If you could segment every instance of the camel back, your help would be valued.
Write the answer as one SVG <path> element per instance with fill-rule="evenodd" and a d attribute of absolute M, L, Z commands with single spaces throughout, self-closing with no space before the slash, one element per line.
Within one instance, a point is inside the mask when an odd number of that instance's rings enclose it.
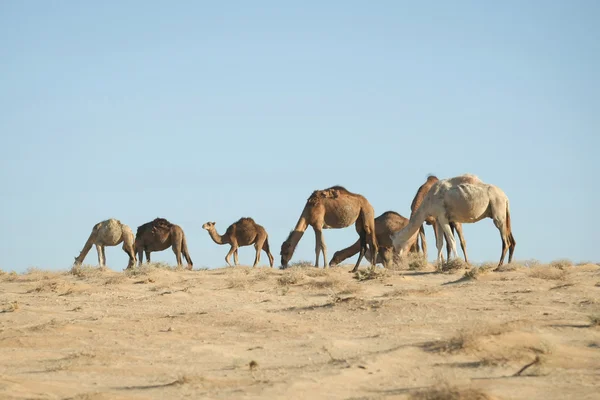
<path fill-rule="evenodd" d="M 168 231 L 174 225 L 167 220 L 163 218 L 156 218 L 154 220 L 139 226 L 138 227 L 136 233 L 136 239 L 142 236 L 148 231 L 154 232 L 161 231 Z"/>
<path fill-rule="evenodd" d="M 237 224 L 256 224 L 252 217 L 243 217 L 234 223 Z"/>
<path fill-rule="evenodd" d="M 387 211 L 383 213 L 378 217 L 375 219 L 384 218 L 388 215 L 395 215 L 401 218 L 405 218 L 400 214 L 394 211 Z"/>

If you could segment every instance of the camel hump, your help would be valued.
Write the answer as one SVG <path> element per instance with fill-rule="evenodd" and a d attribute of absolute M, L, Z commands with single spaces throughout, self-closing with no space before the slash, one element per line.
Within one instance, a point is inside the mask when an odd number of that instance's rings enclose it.
<path fill-rule="evenodd" d="M 339 185 L 334 186 L 320 190 L 315 190 L 307 200 L 310 203 L 316 203 L 322 199 L 335 199 L 339 197 L 343 194 L 349 195 L 353 194 L 344 187 Z"/>
<path fill-rule="evenodd" d="M 142 235 L 148 231 L 155 232 L 158 230 L 170 230 L 173 225 L 167 220 L 163 218 L 155 218 L 154 220 L 139 226 L 138 227 L 136 233 L 136 238 Z"/>
<path fill-rule="evenodd" d="M 402 215 L 397 212 L 393 211 L 389 210 L 391 211 L 387 211 L 381 214 L 380 217 L 386 217 L 384 216 L 394 215 L 399 217 L 404 218 Z"/>
<path fill-rule="evenodd" d="M 256 224 L 256 222 L 252 219 L 254 218 L 248 217 L 243 217 L 236 221 L 236 224 Z"/>

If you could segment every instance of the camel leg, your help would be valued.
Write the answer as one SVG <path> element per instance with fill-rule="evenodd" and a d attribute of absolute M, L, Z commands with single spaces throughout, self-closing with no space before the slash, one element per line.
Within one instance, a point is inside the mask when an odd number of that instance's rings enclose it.
<path fill-rule="evenodd" d="M 105 267 L 106 265 L 106 259 L 105 250 L 106 246 L 102 245 L 101 247 L 102 253 L 102 258 L 103 260 L 102 267 Z"/>
<path fill-rule="evenodd" d="M 448 221 L 441 221 L 441 226 L 443 230 L 444 235 L 446 239 L 450 244 L 451 250 L 453 257 L 457 258 L 458 256 L 456 248 L 456 242 Z M 448 262 L 450 259 L 450 255 L 448 255 Z"/>
<path fill-rule="evenodd" d="M 446 241 L 447 258 L 449 261 L 451 257 L 451 253 L 452 249 L 450 240 L 448 238 L 446 233 L 444 232 L 445 239 Z M 453 225 L 450 221 L 449 225 L 452 238 L 454 239 L 454 232 Z"/>
<path fill-rule="evenodd" d="M 264 239 L 259 238 L 256 242 L 255 241 L 254 247 L 256 251 L 255 259 L 253 267 L 255 267 L 260 261 L 261 252 L 264 244 Z"/>
<path fill-rule="evenodd" d="M 233 244 L 232 244 L 229 251 L 225 257 L 225 259 L 226 263 L 230 266 L 234 266 L 230 263 L 230 258 L 232 254 L 236 249 Z"/>
<path fill-rule="evenodd" d="M 314 229 L 315 235 L 315 252 L 316 256 L 315 261 L 315 267 L 319 268 L 319 259 L 321 251 L 322 237 L 322 231 L 319 229 Z M 324 268 L 328 267 L 325 263 Z"/>
<path fill-rule="evenodd" d="M 267 255 L 269 259 L 270 267 L 273 268 L 274 264 L 274 258 L 270 251 L 268 240 L 268 238 L 265 238 L 264 245 L 263 243 L 262 249 Z"/>
<path fill-rule="evenodd" d="M 503 265 L 504 257 L 505 259 L 506 252 L 510 246 L 509 236 L 506 232 L 506 226 L 505 221 L 496 219 L 494 219 L 494 223 L 500 232 L 502 243 L 502 250 L 500 260 L 498 265 L 496 269 Z"/>
<path fill-rule="evenodd" d="M 425 226 L 421 225 L 419 234 L 421 242 L 421 247 L 424 257 L 427 258 L 427 249 L 426 238 L 425 234 L 424 227 Z M 418 250 L 417 248 L 417 252 L 418 254 Z"/>
<path fill-rule="evenodd" d="M 359 256 L 357 260 L 356 264 L 352 270 L 349 272 L 356 272 L 364 255 L 365 255 L 366 249 L 366 245 L 367 241 L 366 236 L 366 232 L 362 231 L 363 232 L 359 232 L 360 238 L 360 249 Z"/>
<path fill-rule="evenodd" d="M 437 262 L 439 263 L 443 263 L 444 261 L 443 255 L 441 252 L 441 247 L 443 247 L 443 241 L 444 241 L 442 228 L 438 225 L 437 221 L 435 221 L 432 225 L 432 227 L 434 231 L 434 235 L 436 239 L 436 248 L 438 252 L 437 257 Z M 440 235 L 442 235 L 440 240 Z"/>
<path fill-rule="evenodd" d="M 135 254 L 134 250 L 130 243 L 127 243 L 127 241 L 124 241 L 122 248 L 125 253 L 129 256 L 129 261 L 127 266 L 126 269 L 128 269 L 132 268 L 135 264 L 136 263 Z"/>
<path fill-rule="evenodd" d="M 95 244 L 96 249 L 98 258 L 98 263 L 99 267 L 102 267 L 103 263 L 102 254 L 102 246 L 98 244 Z"/>
<path fill-rule="evenodd" d="M 437 264 L 442 265 L 444 261 L 442 252 L 443 244 L 444 240 L 443 229 L 440 225 L 440 222 L 436 220 L 434 224 L 435 227 L 434 230 L 436 238 L 437 258 Z"/>
<path fill-rule="evenodd" d="M 151 251 L 147 250 L 145 250 L 146 260 L 147 263 L 151 263 Z"/>
<path fill-rule="evenodd" d="M 173 251 L 176 257 L 177 266 L 179 267 L 182 266 L 181 246 L 181 244 L 179 243 L 173 243 L 171 247 L 172 247 L 172 251 Z"/>
<path fill-rule="evenodd" d="M 462 223 L 453 223 L 454 227 L 455 228 L 458 235 L 460 241 L 461 247 L 464 257 L 466 263 L 469 264 L 466 248 L 466 242 L 464 238 L 462 227 Z"/>
<path fill-rule="evenodd" d="M 239 265 L 238 253 L 238 249 L 237 246 L 233 253 L 234 263 L 236 266 Z"/>
<path fill-rule="evenodd" d="M 509 235 L 510 242 L 509 249 L 509 257 L 508 262 L 511 263 L 512 261 L 514 250 L 515 250 L 516 242 L 512 233 L 512 231 Z M 466 257 L 466 252 L 465 255 Z"/>

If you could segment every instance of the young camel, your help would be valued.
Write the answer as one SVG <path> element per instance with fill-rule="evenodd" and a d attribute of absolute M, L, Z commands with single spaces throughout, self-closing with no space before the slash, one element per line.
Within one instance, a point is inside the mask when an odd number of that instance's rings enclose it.
<path fill-rule="evenodd" d="M 139 265 L 143 264 L 143 252 L 145 253 L 147 262 L 151 262 L 150 255 L 151 251 L 162 251 L 171 247 L 176 256 L 177 266 L 182 266 L 182 253 L 185 258 L 187 263 L 187 269 L 190 270 L 194 267 L 188 251 L 186 239 L 184 232 L 180 226 L 171 223 L 165 219 L 161 218 L 157 218 L 138 227 L 135 239 L 135 248 L 139 258 Z"/>
<path fill-rule="evenodd" d="M 122 250 L 126 252 L 129 257 L 128 269 L 134 266 L 136 261 L 134 250 L 134 240 L 133 233 L 129 226 L 120 222 L 119 220 L 111 218 L 98 223 L 94 226 L 90 235 L 78 257 L 75 257 L 74 265 L 81 265 L 87 254 L 93 245 L 95 245 L 98 256 L 99 267 L 104 267 L 106 262 L 105 249 L 106 246 L 115 246 L 123 242 Z"/>
<path fill-rule="evenodd" d="M 225 257 L 227 264 L 231 266 L 230 259 L 231 254 L 233 253 L 234 261 L 235 265 L 239 265 L 238 260 L 238 248 L 243 246 L 254 245 L 256 252 L 253 268 L 259 263 L 260 259 L 261 250 L 267 254 L 271 268 L 273 268 L 274 262 L 274 258 L 270 252 L 268 240 L 268 235 L 264 227 L 258 224 L 251 218 L 247 218 L 243 217 L 228 227 L 225 234 L 221 236 L 216 232 L 215 222 L 206 222 L 201 228 L 207 230 L 212 240 L 219 245 L 226 244 L 230 244 L 231 248 Z"/>
<path fill-rule="evenodd" d="M 419 228 L 430 215 L 436 219 L 437 229 L 436 242 L 438 253 L 438 263 L 442 262 L 443 232 L 451 244 L 453 256 L 457 258 L 456 243 L 450 230 L 449 221 L 465 223 L 474 223 L 486 218 L 491 218 L 500 233 L 502 241 L 502 251 L 498 267 L 503 264 L 506 250 L 509 250 L 509 264 L 512 260 L 516 242 L 512 233 L 508 196 L 499 187 L 484 183 L 474 175 L 467 174 L 452 178 L 440 180 L 433 185 L 425 197 L 422 203 L 405 228 L 391 235 L 394 248 L 399 252 L 401 257 L 419 233 Z"/>
<path fill-rule="evenodd" d="M 359 256 L 356 264 L 350 272 L 356 271 L 369 245 L 371 252 L 371 263 L 374 268 L 378 253 L 378 244 L 375 232 L 374 211 L 372 206 L 364 196 L 350 192 L 342 186 L 334 186 L 326 189 L 314 191 L 307 200 L 301 215 L 293 231 L 291 231 L 286 240 L 282 243 L 280 252 L 282 267 L 287 267 L 298 243 L 309 225 L 314 229 L 316 242 L 315 251 L 316 255 L 315 267 L 319 267 L 319 257 L 321 252 L 323 253 L 324 267 L 328 267 L 325 241 L 321 229 L 338 229 L 347 227 L 354 224 L 360 239 L 360 247 Z"/>
<path fill-rule="evenodd" d="M 426 195 L 435 182 L 440 180 L 434 176 L 429 176 L 426 182 L 420 186 L 411 204 L 411 217 L 413 216 L 421 204 Z M 457 231 L 465 261 L 468 265 L 468 259 L 466 249 L 466 243 L 463 234 L 462 223 L 450 221 L 450 227 L 453 237 L 455 231 Z M 419 230 L 419 236 L 421 240 L 421 248 L 425 257 L 427 257 L 427 247 L 424 227 L 422 224 Z M 437 226 L 435 223 L 435 217 L 430 216 L 425 219 L 425 224 L 431 225 L 434 231 L 434 234 L 437 238 Z M 446 237 L 447 258 L 450 259 L 451 250 L 451 246 L 449 241 Z M 415 245 L 418 252 L 419 248 L 418 240 L 416 240 Z M 470 176 L 465 179 L 472 179 Z M 444 232 L 444 238 L 446 235 Z"/>
<path fill-rule="evenodd" d="M 390 237 L 391 234 L 400 230 L 406 226 L 409 220 L 396 212 L 392 211 L 386 211 L 375 219 L 375 230 L 379 248 L 379 256 L 376 263 L 382 263 L 385 268 L 389 268 L 394 263 L 394 257 L 393 244 Z M 352 257 L 360 251 L 360 239 L 350 246 L 334 253 L 333 257 L 329 264 L 332 268 L 348 258 Z M 366 254 L 368 259 L 372 258 L 369 253 L 368 249 Z M 410 251 L 418 252 L 416 248 Z"/>

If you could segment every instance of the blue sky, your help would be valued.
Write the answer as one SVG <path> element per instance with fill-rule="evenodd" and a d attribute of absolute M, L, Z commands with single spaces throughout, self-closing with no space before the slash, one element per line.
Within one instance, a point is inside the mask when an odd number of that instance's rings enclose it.
<path fill-rule="evenodd" d="M 222 267 L 229 247 L 215 245 L 200 225 L 215 220 L 220 233 L 241 216 L 251 216 L 267 229 L 278 266 L 280 245 L 295 224 L 311 191 L 338 184 L 367 197 L 378 215 L 390 209 L 409 217 L 412 197 L 431 172 L 442 179 L 468 172 L 502 188 L 510 198 L 517 259 L 550 259 L 598 260 L 598 188 L 597 184 L 600 114 L 600 3 L 593 1 L 422 1 L 316 1 L 290 2 L 272 1 L 167 1 L 0 2 L 0 182 L 2 238 L 0 245 L 0 269 L 22 271 L 31 266 L 47 269 L 68 269 L 96 223 L 112 216 L 135 228 L 159 216 L 183 226 L 195 267 Z M 491 219 L 464 226 L 469 256 L 475 262 L 498 260 L 502 243 Z M 354 227 L 324 231 L 330 255 L 358 239 Z M 309 227 L 292 260 L 314 260 L 314 234 Z M 127 257 L 119 247 L 107 249 L 107 264 L 116 271 L 126 267 Z M 153 260 L 176 263 L 172 250 L 153 253 Z M 252 264 L 254 248 L 240 248 L 240 262 Z M 435 239 L 428 226 L 429 260 L 434 260 Z M 84 262 L 98 264 L 94 248 Z"/>

